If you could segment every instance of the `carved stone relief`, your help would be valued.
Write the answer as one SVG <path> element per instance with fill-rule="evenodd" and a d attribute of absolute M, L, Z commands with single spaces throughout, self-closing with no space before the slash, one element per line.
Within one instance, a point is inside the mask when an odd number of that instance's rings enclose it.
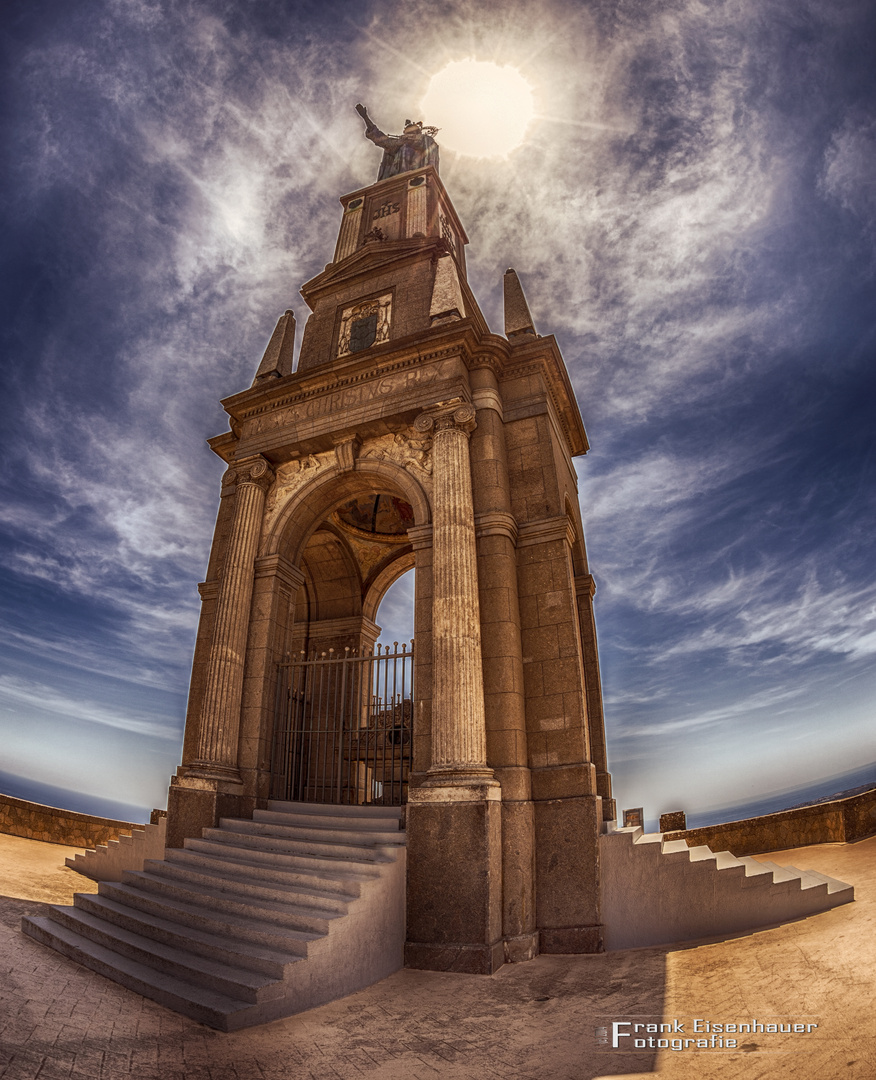
<path fill-rule="evenodd" d="M 427 435 L 394 433 L 371 438 L 362 442 L 357 455 L 359 460 L 375 459 L 391 461 L 410 471 L 432 498 L 432 470 L 431 437 Z M 265 509 L 265 535 L 269 531 L 280 512 L 304 485 L 331 468 L 340 465 L 337 448 L 319 454 L 302 456 L 277 467 L 275 480 L 268 493 Z M 352 458 L 354 440 L 347 440 L 347 447 Z M 352 459 L 346 467 L 353 467 Z"/>
<path fill-rule="evenodd" d="M 431 439 L 428 435 L 395 433 L 372 438 L 363 443 L 359 455 L 360 459 L 373 458 L 389 460 L 409 470 L 419 481 L 431 495 L 432 487 L 432 470 Z"/>
<path fill-rule="evenodd" d="M 277 513 L 302 486 L 330 467 L 337 464 L 336 452 L 332 450 L 315 455 L 308 455 L 300 457 L 277 467 L 275 481 L 268 494 L 265 510 L 266 523 L 270 524 Z"/>

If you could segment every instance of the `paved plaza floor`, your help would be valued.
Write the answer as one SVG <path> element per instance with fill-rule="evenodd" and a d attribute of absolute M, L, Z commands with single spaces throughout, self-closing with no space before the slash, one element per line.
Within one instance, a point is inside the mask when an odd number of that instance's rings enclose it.
<path fill-rule="evenodd" d="M 46 903 L 70 903 L 74 892 L 96 892 L 97 885 L 63 866 L 73 849 L 0 835 L 0 1076 L 5 1080 L 427 1080 L 594 1080 L 601 1077 L 651 1077 L 691 1080 L 876 1080 L 876 837 L 852 844 L 821 845 L 770 855 L 774 861 L 819 871 L 855 884 L 856 902 L 808 919 L 717 942 L 585 956 L 543 956 L 530 963 L 504 966 L 493 978 L 404 970 L 346 999 L 259 1028 L 228 1034 L 213 1031 L 144 999 L 34 942 L 18 930 L 21 914 L 42 912 Z M 737 1048 L 721 1046 L 713 1025 L 754 1022 L 755 1032 L 737 1036 Z M 694 1036 L 716 1046 L 648 1047 L 647 1039 L 684 1040 Z M 672 1024 L 675 1033 L 634 1033 L 631 1024 Z M 808 1033 L 769 1033 L 769 1023 L 810 1025 Z M 613 1023 L 627 1023 L 620 1031 L 619 1048 L 610 1046 Z M 696 1019 L 713 1030 L 692 1032 Z M 633 1034 L 646 1042 L 636 1051 Z"/>

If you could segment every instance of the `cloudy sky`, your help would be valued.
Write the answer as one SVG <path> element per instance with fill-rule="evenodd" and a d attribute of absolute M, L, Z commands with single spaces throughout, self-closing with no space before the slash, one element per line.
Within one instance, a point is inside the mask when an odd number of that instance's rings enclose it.
<path fill-rule="evenodd" d="M 470 236 L 469 276 L 492 328 L 501 332 L 501 274 L 514 265 L 523 279 L 539 331 L 559 338 L 594 449 L 578 462 L 585 525 L 594 576 L 611 761 L 621 805 L 700 812 L 841 774 L 873 761 L 876 619 L 874 573 L 874 240 L 876 236 L 876 10 L 870 0 L 595 0 L 587 2 L 196 0 L 12 0 L 3 6 L 3 370 L 6 413 L 2 485 L 2 772 L 143 807 L 161 806 L 179 753 L 190 658 L 222 467 L 203 441 L 227 428 L 218 399 L 248 386 L 277 317 L 287 306 L 306 316 L 297 288 L 330 260 L 339 219 L 338 196 L 372 181 L 379 161 L 352 106 L 363 100 L 386 131 L 420 111 L 431 77 L 450 62 L 472 58 L 518 69 L 533 90 L 536 114 L 521 145 L 503 159 L 480 160 L 442 148 L 441 173 Z M 422 115 L 449 132 L 453 116 Z"/>

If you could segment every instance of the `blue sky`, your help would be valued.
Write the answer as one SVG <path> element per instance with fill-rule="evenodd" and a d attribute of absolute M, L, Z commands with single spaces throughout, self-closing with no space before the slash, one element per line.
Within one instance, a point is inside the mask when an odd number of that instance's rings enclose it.
<path fill-rule="evenodd" d="M 469 277 L 492 328 L 501 332 L 501 278 L 508 265 L 520 272 L 539 331 L 558 335 L 594 449 L 578 462 L 585 527 L 594 577 L 611 762 L 621 805 L 704 811 L 849 771 L 873 760 L 876 633 L 874 572 L 874 240 L 876 236 L 875 10 L 869 0 L 538 3 L 327 3 L 101 0 L 77 4 L 33 0 L 3 7 L 3 334 L 4 422 L 0 705 L 4 772 L 146 808 L 163 805 L 169 776 L 178 762 L 189 667 L 222 466 L 203 441 L 227 428 L 218 400 L 248 385 L 279 313 L 306 314 L 297 289 L 332 257 L 341 194 L 372 181 L 378 161 L 352 105 L 362 100 L 387 131 L 417 111 L 431 75 L 449 61 L 473 57 L 518 67 L 535 91 L 537 120 L 507 160 L 482 161 L 442 151 L 442 175 L 470 237 Z"/>

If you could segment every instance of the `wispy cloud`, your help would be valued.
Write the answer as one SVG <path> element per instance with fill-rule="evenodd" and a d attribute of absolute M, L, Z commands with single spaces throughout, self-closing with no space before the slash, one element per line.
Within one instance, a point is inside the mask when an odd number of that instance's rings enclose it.
<path fill-rule="evenodd" d="M 16 710 L 23 708 L 28 713 L 50 713 L 67 721 L 101 725 L 118 729 L 138 735 L 144 735 L 177 743 L 179 736 L 178 728 L 164 719 L 147 713 L 129 705 L 114 710 L 99 703 L 61 694 L 54 687 L 9 675 L 0 677 L 0 699 L 6 699 L 8 709 Z"/>
<path fill-rule="evenodd" d="M 559 337 L 595 448 L 581 468 L 584 518 L 593 564 L 611 733 L 650 718 L 668 733 L 763 725 L 764 713 L 787 708 L 790 668 L 800 693 L 823 662 L 853 668 L 874 651 L 871 482 L 865 468 L 867 370 L 874 342 L 872 303 L 861 286 L 872 273 L 874 127 L 868 102 L 873 77 L 855 67 L 849 41 L 868 39 L 872 16 L 865 0 L 834 6 L 785 0 L 727 5 L 514 2 L 486 7 L 464 0 L 313 7 L 109 0 L 54 10 L 9 56 L 17 93 L 9 187 L 12 314 L 5 325 L 10 414 L 0 566 L 19 590 L 6 606 L 6 651 L 147 689 L 167 683 L 183 694 L 222 467 L 203 442 L 227 426 L 217 398 L 247 386 L 278 314 L 291 305 L 302 323 L 307 313 L 295 290 L 329 260 L 339 219 L 338 196 L 371 180 L 377 163 L 352 106 L 363 99 L 388 129 L 419 108 L 431 71 L 467 55 L 518 66 L 535 89 L 538 118 L 521 148 L 501 163 L 442 156 L 442 175 L 470 234 L 470 280 L 494 329 L 501 329 L 501 273 L 512 264 L 521 274 L 539 330 Z M 8 698 L 83 723 L 112 724 L 113 710 L 52 696 L 50 677 L 21 681 L 16 670 Z M 154 721 L 134 710 L 132 734 Z M 392 597 L 385 621 L 401 626 Z M 741 668 L 757 685 L 733 683 Z"/>

